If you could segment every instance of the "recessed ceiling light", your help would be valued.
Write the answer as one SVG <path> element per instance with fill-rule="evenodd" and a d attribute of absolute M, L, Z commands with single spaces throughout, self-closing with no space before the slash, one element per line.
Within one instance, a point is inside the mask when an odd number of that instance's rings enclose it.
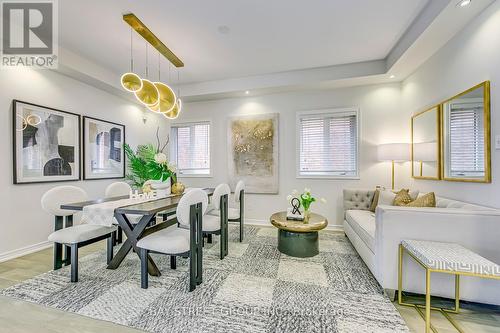
<path fill-rule="evenodd" d="M 393 79 L 395 78 L 395 75 L 389 75 L 391 76 L 388 78 Z"/>
<path fill-rule="evenodd" d="M 472 0 L 462 0 L 456 5 L 460 7 L 465 7 L 471 4 Z"/>
<path fill-rule="evenodd" d="M 219 33 L 224 34 L 229 34 L 230 30 L 230 28 L 229 27 L 225 25 L 221 25 L 220 27 L 219 25 L 217 29 Z"/>
<path fill-rule="evenodd" d="M 246 96 L 247 95 L 251 92 L 247 90 L 248 91 L 245 91 Z"/>

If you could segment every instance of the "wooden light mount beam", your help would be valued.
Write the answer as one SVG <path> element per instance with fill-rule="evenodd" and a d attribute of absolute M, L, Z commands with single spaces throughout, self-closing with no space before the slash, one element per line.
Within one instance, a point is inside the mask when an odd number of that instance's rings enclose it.
<path fill-rule="evenodd" d="M 132 13 L 123 15 L 123 20 L 127 23 L 140 35 L 150 44 L 155 48 L 176 67 L 184 67 L 184 63 L 158 38 L 155 35 L 149 28 Z"/>

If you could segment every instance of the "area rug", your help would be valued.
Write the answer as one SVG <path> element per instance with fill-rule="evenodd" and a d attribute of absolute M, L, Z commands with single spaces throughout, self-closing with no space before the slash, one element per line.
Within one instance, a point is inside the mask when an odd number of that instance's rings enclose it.
<path fill-rule="evenodd" d="M 2 295 L 64 310 L 93 318 L 112 322 L 150 332 L 364 332 L 409 332 L 403 320 L 343 233 L 320 231 L 320 254 L 312 258 L 302 259 L 287 256 L 277 251 L 277 231 L 273 228 L 246 227 L 244 243 L 238 242 L 238 227 L 230 226 L 229 254 L 224 260 L 219 260 L 219 243 L 215 240 L 204 248 L 203 265 L 203 283 L 192 292 L 188 292 L 188 261 L 180 258 L 176 270 L 170 269 L 169 256 L 153 255 L 154 260 L 162 273 L 162 277 L 150 277 L 149 290 L 140 289 L 140 276 L 139 259 L 135 253 L 130 253 L 117 270 L 108 270 L 105 266 L 105 251 L 97 252 L 80 259 L 80 281 L 74 284 L 69 281 L 69 267 L 46 273 L 1 291 Z"/>

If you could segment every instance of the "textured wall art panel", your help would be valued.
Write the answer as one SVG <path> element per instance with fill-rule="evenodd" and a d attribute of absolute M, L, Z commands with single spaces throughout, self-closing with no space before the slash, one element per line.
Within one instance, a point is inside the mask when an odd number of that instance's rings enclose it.
<path fill-rule="evenodd" d="M 233 188 L 238 180 L 243 180 L 246 185 L 246 193 L 256 193 L 277 194 L 279 190 L 278 156 L 279 152 L 278 142 L 279 134 L 278 130 L 279 124 L 277 112 L 272 114 L 264 114 L 239 116 L 230 118 L 228 124 L 228 163 L 229 179 L 230 183 Z"/>

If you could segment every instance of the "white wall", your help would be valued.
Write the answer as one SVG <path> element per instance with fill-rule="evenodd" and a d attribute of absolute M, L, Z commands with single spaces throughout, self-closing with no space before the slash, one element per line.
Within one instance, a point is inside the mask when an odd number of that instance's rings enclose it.
<path fill-rule="evenodd" d="M 434 191 L 440 195 L 499 208 L 500 188 L 500 168 L 498 164 L 500 160 L 500 151 L 494 149 L 494 135 L 500 135 L 500 115 L 498 109 L 500 105 L 500 44 L 497 39 L 500 31 L 500 2 L 496 1 L 490 6 L 469 25 L 432 57 L 412 75 L 403 82 L 402 93 L 402 101 L 405 109 L 409 114 L 423 110 L 479 83 L 486 80 L 491 80 L 491 98 L 492 162 L 492 174 L 493 182 L 489 184 L 480 184 L 457 182 L 414 180 L 412 186 L 424 191 Z"/>
<path fill-rule="evenodd" d="M 301 190 L 305 187 L 310 187 L 315 195 L 327 198 L 328 204 L 314 203 L 313 210 L 323 214 L 328 218 L 330 225 L 341 225 L 343 219 L 342 212 L 342 189 L 348 187 L 363 187 L 374 188 L 376 184 L 390 185 L 390 165 L 386 163 L 378 163 L 376 156 L 376 145 L 380 143 L 409 141 L 409 124 L 408 115 L 402 110 L 399 84 L 391 84 L 312 92 L 298 92 L 233 99 L 228 99 L 205 102 L 186 103 L 177 122 L 210 120 L 212 136 L 212 178 L 180 178 L 188 186 L 214 186 L 222 182 L 227 182 L 227 117 L 238 114 L 279 113 L 279 163 L 280 183 L 278 195 L 248 195 L 246 202 L 246 218 L 267 222 L 272 213 L 286 208 L 286 196 L 294 189 Z M 296 179 L 296 111 L 330 108 L 352 107 L 359 107 L 361 116 L 360 169 L 360 180 Z M 408 182 L 409 174 L 409 163 L 397 166 L 398 186 L 404 185 L 403 181 Z"/>
<path fill-rule="evenodd" d="M 166 134 L 166 128 L 167 124 L 163 117 L 158 117 L 150 112 L 145 125 L 142 120 L 142 109 L 124 100 L 70 78 L 48 70 L 0 70 L 0 132 L 3 139 L 0 142 L 0 189 L 0 206 L 2 214 L 0 221 L 0 259 L 23 249 L 46 241 L 48 236 L 53 229 L 53 219 L 40 208 L 40 199 L 44 192 L 57 185 L 68 184 L 80 186 L 86 190 L 91 198 L 102 197 L 106 186 L 114 180 L 98 180 L 60 183 L 12 185 L 12 100 L 17 99 L 83 115 L 87 115 L 124 124 L 126 128 L 126 139 L 133 147 L 140 143 L 156 142 L 155 136 L 156 128 L 161 123 L 161 133 Z"/>

